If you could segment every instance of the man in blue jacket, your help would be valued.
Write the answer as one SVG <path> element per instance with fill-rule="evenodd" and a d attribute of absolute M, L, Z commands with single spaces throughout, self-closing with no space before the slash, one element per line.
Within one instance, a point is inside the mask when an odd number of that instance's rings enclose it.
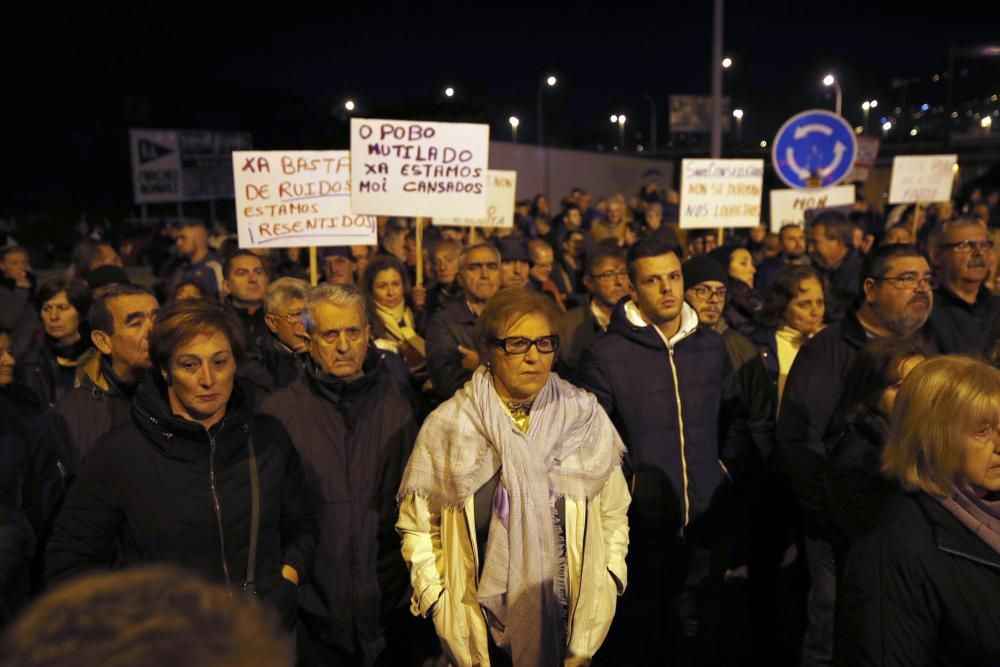
<path fill-rule="evenodd" d="M 712 625 L 725 559 L 720 550 L 727 537 L 719 535 L 717 517 L 733 480 L 739 478 L 753 449 L 745 410 L 721 335 L 699 324 L 697 312 L 684 302 L 684 284 L 677 246 L 656 237 L 644 237 L 628 251 L 627 267 L 634 289 L 633 298 L 619 301 L 607 332 L 584 351 L 579 370 L 580 384 L 595 394 L 611 417 L 629 449 L 627 467 L 633 499 L 629 514 L 631 536 L 629 555 L 630 586 L 621 603 L 606 645 L 595 661 L 600 664 L 663 664 L 666 655 L 670 664 L 692 664 L 696 658 L 712 662 Z"/>

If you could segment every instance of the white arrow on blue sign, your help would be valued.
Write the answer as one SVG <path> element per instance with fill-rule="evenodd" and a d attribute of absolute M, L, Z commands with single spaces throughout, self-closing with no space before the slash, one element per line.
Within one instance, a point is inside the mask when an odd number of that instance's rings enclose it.
<path fill-rule="evenodd" d="M 857 154 L 857 144 L 854 129 L 840 116 L 824 109 L 812 109 L 797 114 L 785 122 L 774 139 L 772 153 L 772 162 L 780 179 L 790 187 L 801 189 L 826 188 L 840 183 L 850 172 Z"/>

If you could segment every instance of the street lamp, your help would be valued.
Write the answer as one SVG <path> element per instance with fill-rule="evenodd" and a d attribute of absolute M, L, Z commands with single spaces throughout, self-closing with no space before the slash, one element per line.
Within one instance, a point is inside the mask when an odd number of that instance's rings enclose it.
<path fill-rule="evenodd" d="M 733 63 L 732 59 L 728 57 L 727 57 L 722 60 L 722 68 L 727 69 L 731 67 Z"/>
<path fill-rule="evenodd" d="M 612 124 L 617 123 L 619 131 L 619 146 L 621 151 L 625 150 L 624 128 L 626 120 L 626 116 L 623 114 L 617 114 L 610 117 Z"/>
<path fill-rule="evenodd" d="M 543 146 L 543 94 L 544 86 L 553 87 L 557 84 L 557 78 L 552 75 L 539 82 L 537 94 L 537 133 L 538 135 L 537 142 L 539 146 Z"/>
<path fill-rule="evenodd" d="M 887 136 L 889 131 L 893 128 L 891 122 L 887 121 L 882 124 L 883 136 Z"/>
<path fill-rule="evenodd" d="M 354 111 L 355 109 L 355 105 L 354 101 L 349 99 L 349 100 L 345 101 L 344 106 L 345 109 L 349 112 Z"/>
<path fill-rule="evenodd" d="M 517 131 L 519 124 L 519 120 L 516 116 L 512 116 L 508 119 L 511 127 L 513 143 L 517 144 Z"/>
<path fill-rule="evenodd" d="M 444 91 L 445 96 L 450 98 L 454 96 L 455 92 L 454 88 L 452 87 L 447 87 Z"/>
<path fill-rule="evenodd" d="M 824 78 L 822 82 L 825 87 L 834 86 L 836 95 L 835 102 L 835 110 L 838 116 L 841 115 L 841 107 L 842 93 L 840 85 L 832 74 L 827 74 Z"/>
<path fill-rule="evenodd" d="M 992 123 L 992 116 L 986 115 L 981 119 L 980 123 L 980 127 L 988 131 L 991 129 Z"/>
<path fill-rule="evenodd" d="M 737 131 L 737 140 L 741 142 L 742 128 L 742 121 L 744 114 L 742 109 L 737 108 L 733 110 L 732 115 L 736 119 Z"/>

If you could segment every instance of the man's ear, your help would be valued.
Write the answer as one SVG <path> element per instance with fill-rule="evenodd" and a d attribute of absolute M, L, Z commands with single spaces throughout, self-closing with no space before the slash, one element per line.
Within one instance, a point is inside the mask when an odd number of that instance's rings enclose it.
<path fill-rule="evenodd" d="M 266 314 L 264 318 L 266 324 L 268 328 L 273 334 L 277 334 L 276 327 L 276 323 L 277 321 L 275 315 L 271 314 Z"/>
<path fill-rule="evenodd" d="M 222 285 L 223 296 L 228 296 L 230 293 L 230 285 L 228 279 L 223 278 Z"/>
<path fill-rule="evenodd" d="M 109 333 L 99 330 L 93 330 L 91 333 L 91 339 L 96 348 L 104 355 L 110 355 L 112 347 Z"/>
<path fill-rule="evenodd" d="M 874 299 L 872 298 L 872 294 L 876 281 L 872 278 L 866 278 L 863 283 L 863 288 L 865 295 L 865 299 L 867 303 L 872 303 Z"/>

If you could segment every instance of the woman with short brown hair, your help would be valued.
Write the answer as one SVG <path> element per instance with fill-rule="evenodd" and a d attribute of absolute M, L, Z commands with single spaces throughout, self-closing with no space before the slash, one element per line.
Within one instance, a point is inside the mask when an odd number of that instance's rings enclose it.
<path fill-rule="evenodd" d="M 630 500 L 620 465 L 625 446 L 596 398 L 550 373 L 559 344 L 557 315 L 548 296 L 512 287 L 493 296 L 477 320 L 475 338 L 484 363 L 462 389 L 430 415 L 421 430 L 401 483 L 398 531 L 402 537 L 403 555 L 410 569 L 414 613 L 431 618 L 451 663 L 457 666 L 514 664 L 535 666 L 587 664 L 605 638 L 614 615 L 616 599 L 626 586 L 627 510 Z"/>
<path fill-rule="evenodd" d="M 180 301 L 161 309 L 148 340 L 154 369 L 141 384 L 133 401 L 131 422 L 104 435 L 87 454 L 56 523 L 46 555 L 46 578 L 57 581 L 114 562 L 120 566 L 160 561 L 182 565 L 226 586 L 257 593 L 280 609 L 288 627 L 293 627 L 296 614 L 295 585 L 309 575 L 318 529 L 299 457 L 282 425 L 272 418 L 254 414 L 252 389 L 235 375 L 243 347 L 242 331 L 234 316 L 221 306 L 203 301 Z"/>

